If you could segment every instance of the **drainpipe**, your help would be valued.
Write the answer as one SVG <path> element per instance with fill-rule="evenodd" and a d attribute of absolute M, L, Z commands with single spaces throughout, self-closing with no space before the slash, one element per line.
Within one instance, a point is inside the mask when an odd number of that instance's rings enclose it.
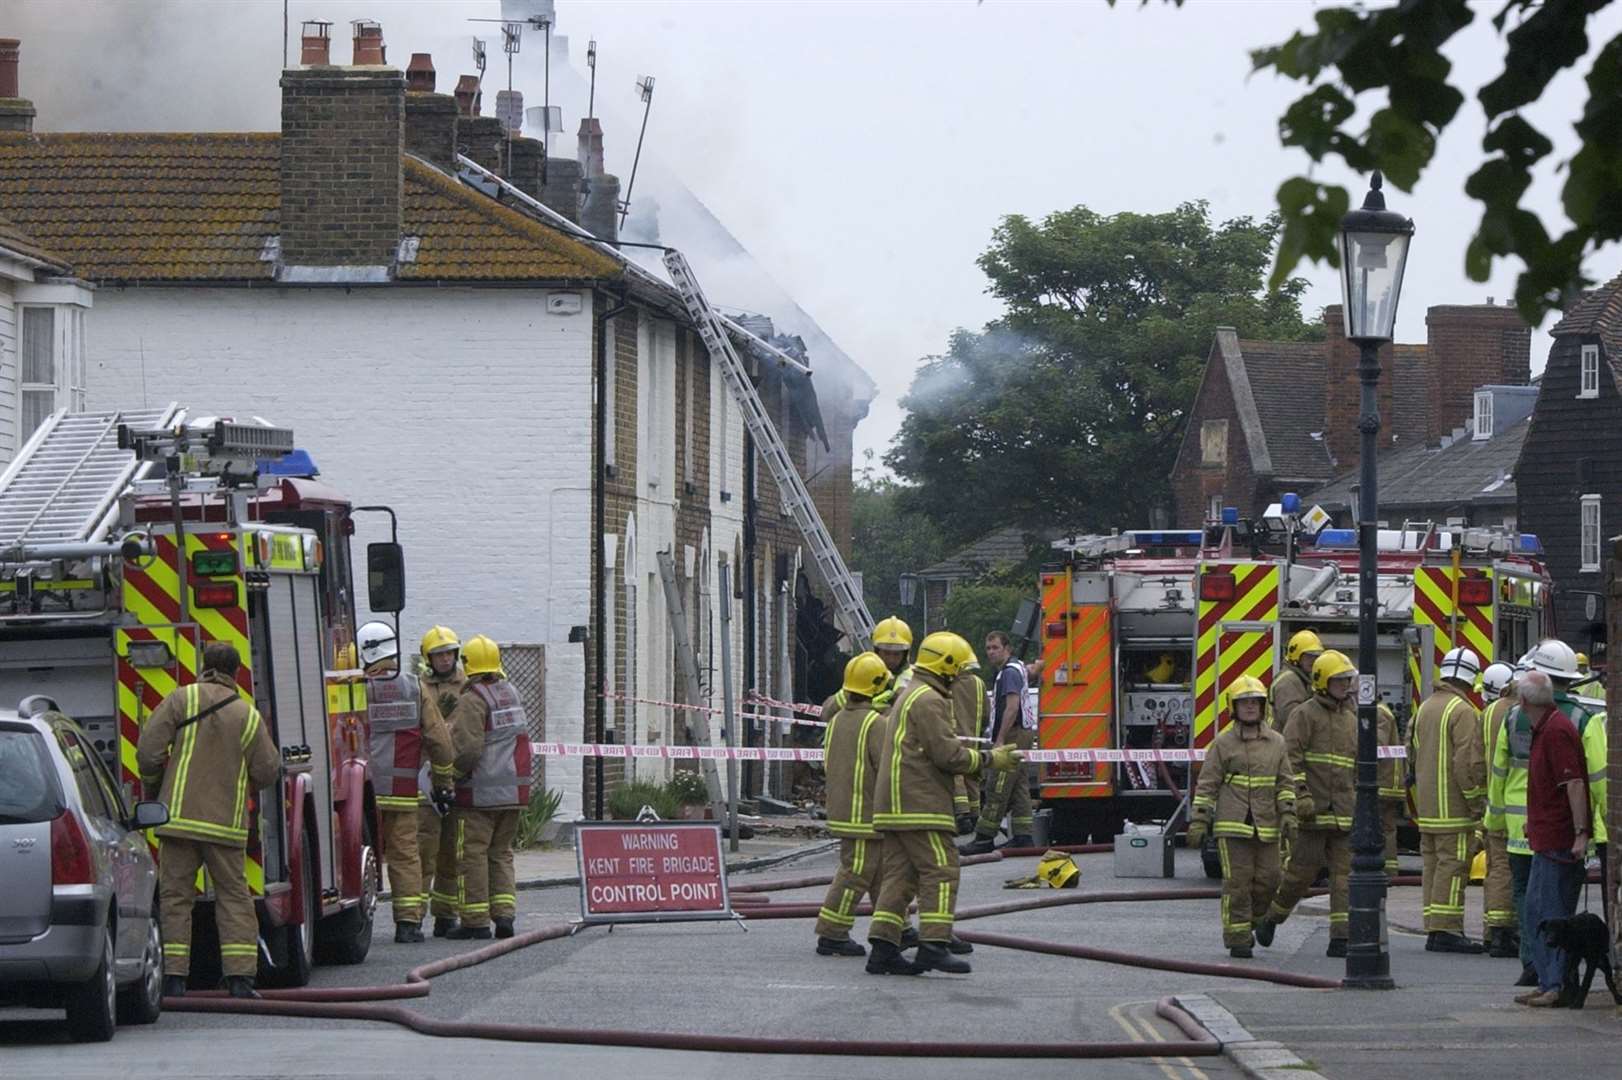
<path fill-rule="evenodd" d="M 746 434 L 744 448 L 744 467 L 743 564 L 739 571 L 742 580 L 743 628 L 743 685 L 745 689 L 757 689 L 756 643 L 758 630 L 755 607 L 756 593 L 756 557 L 758 500 L 756 496 L 756 447 L 752 437 Z M 753 795 L 755 775 L 754 762 L 744 760 L 742 788 Z M 753 746 L 756 742 L 751 723 L 743 727 L 744 745 Z"/>
<path fill-rule="evenodd" d="M 593 548 L 590 557 L 595 577 L 591 617 L 595 688 L 588 679 L 585 689 L 587 708 L 594 717 L 594 742 L 606 743 L 606 700 L 602 692 L 606 682 L 606 637 L 612 631 L 606 601 L 608 584 L 602 539 L 606 533 L 606 447 L 608 432 L 606 409 L 607 356 L 606 343 L 606 323 L 627 308 L 623 293 L 615 299 L 605 292 L 593 291 L 594 307 L 617 299 L 615 306 L 606 308 L 595 319 L 593 374 L 593 526 L 588 535 Z M 605 819 L 604 760 L 600 755 L 594 758 L 594 821 Z"/>

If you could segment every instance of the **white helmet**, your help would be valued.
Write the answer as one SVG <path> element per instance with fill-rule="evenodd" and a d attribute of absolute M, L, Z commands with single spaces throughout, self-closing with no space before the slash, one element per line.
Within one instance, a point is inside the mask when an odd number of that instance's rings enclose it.
<path fill-rule="evenodd" d="M 1515 677 L 1515 670 L 1508 664 L 1500 661 L 1491 664 L 1483 671 L 1481 679 L 1484 692 L 1490 698 L 1500 697 Z"/>
<path fill-rule="evenodd" d="M 1556 680 L 1575 681 L 1581 677 L 1577 667 L 1575 653 L 1570 646 L 1559 640 L 1550 638 L 1542 641 L 1528 655 L 1526 659 L 1531 670 L 1541 671 Z"/>
<path fill-rule="evenodd" d="M 1481 671 L 1480 660 L 1472 650 L 1462 647 L 1455 647 L 1445 654 L 1440 665 L 1441 678 L 1457 681 L 1473 687 L 1476 679 Z"/>
<path fill-rule="evenodd" d="M 398 646 L 396 634 L 393 628 L 385 622 L 375 620 L 362 625 L 357 634 L 357 640 L 362 667 L 368 667 L 381 661 L 398 657 Z"/>

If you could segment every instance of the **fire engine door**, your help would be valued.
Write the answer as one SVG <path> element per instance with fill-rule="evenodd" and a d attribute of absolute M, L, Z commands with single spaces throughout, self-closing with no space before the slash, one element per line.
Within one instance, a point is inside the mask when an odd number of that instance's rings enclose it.
<path fill-rule="evenodd" d="M 1212 737 L 1232 721 L 1225 708 L 1227 691 L 1238 678 L 1248 675 L 1256 678 L 1270 688 L 1274 670 L 1276 623 L 1235 621 L 1222 623 L 1217 649 L 1217 730 Z"/>
<path fill-rule="evenodd" d="M 1043 657 L 1047 672 L 1040 689 L 1039 745 L 1045 749 L 1107 749 L 1112 742 L 1111 719 L 1114 696 L 1113 624 L 1109 574 L 1062 572 L 1043 575 Z M 1044 798 L 1106 797 L 1113 793 L 1112 767 L 1105 763 L 1057 762 L 1042 765 L 1041 788 Z"/>

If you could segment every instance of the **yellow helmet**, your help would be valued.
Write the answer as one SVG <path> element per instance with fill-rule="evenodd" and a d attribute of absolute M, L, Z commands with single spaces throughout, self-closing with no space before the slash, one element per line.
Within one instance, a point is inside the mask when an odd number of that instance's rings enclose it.
<path fill-rule="evenodd" d="M 964 664 L 972 654 L 963 638 L 951 632 L 936 632 L 927 636 L 920 645 L 914 667 L 946 679 L 955 678 Z"/>
<path fill-rule="evenodd" d="M 1050 848 L 1040 859 L 1038 865 L 1038 876 L 1053 888 L 1075 888 L 1079 886 L 1080 870 L 1070 855 Z"/>
<path fill-rule="evenodd" d="M 1583 652 L 1575 652 L 1575 658 L 1578 671 L 1582 674 L 1587 674 L 1590 670 L 1590 660 L 1587 654 Z"/>
<path fill-rule="evenodd" d="M 875 648 L 897 648 L 910 649 L 913 643 L 913 634 L 908 624 L 899 617 L 893 615 L 881 621 L 874 627 L 873 642 Z"/>
<path fill-rule="evenodd" d="M 889 670 L 881 658 L 872 652 L 864 652 L 852 658 L 845 667 L 843 689 L 848 692 L 872 698 L 882 691 L 891 676 Z"/>
<path fill-rule="evenodd" d="M 1256 698 L 1265 699 L 1267 694 L 1266 686 L 1257 678 L 1248 675 L 1238 677 L 1227 689 L 1225 695 L 1225 709 L 1231 713 L 1236 702 L 1240 700 Z"/>
<path fill-rule="evenodd" d="M 944 631 L 953 641 L 954 646 L 960 648 L 966 655 L 960 666 L 961 670 L 978 669 L 979 661 L 977 656 L 968 640 L 954 632 Z"/>
<path fill-rule="evenodd" d="M 1304 654 L 1324 652 L 1324 646 L 1316 633 L 1310 630 L 1301 630 L 1292 635 L 1288 642 L 1285 654 L 1286 661 L 1293 664 L 1298 662 Z"/>
<path fill-rule="evenodd" d="M 1314 663 L 1312 669 L 1312 681 L 1315 692 L 1326 693 L 1331 679 L 1356 673 L 1356 669 L 1347 656 L 1338 651 L 1330 650 L 1322 653 Z"/>
<path fill-rule="evenodd" d="M 422 656 L 427 657 L 437 652 L 449 649 L 459 649 L 461 644 L 454 631 L 447 627 L 440 625 L 434 625 L 422 636 L 420 649 Z"/>
<path fill-rule="evenodd" d="M 505 678 L 505 673 L 502 667 L 499 646 L 492 640 L 483 634 L 472 637 L 462 648 L 464 671 L 467 676 L 472 677 L 488 674 L 496 674 Z"/>

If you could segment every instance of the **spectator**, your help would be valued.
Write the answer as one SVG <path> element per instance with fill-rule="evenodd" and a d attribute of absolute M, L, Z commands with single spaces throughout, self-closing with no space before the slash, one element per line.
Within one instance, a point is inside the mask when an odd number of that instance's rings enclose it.
<path fill-rule="evenodd" d="M 1516 997 L 1516 1002 L 1535 1007 L 1552 1007 L 1558 1002 L 1565 961 L 1562 951 L 1550 947 L 1539 929 L 1544 921 L 1573 915 L 1585 872 L 1585 857 L 1591 831 L 1584 751 L 1573 724 L 1554 704 L 1554 688 L 1548 674 L 1535 670 L 1527 672 L 1519 682 L 1520 708 L 1532 722 L 1527 798 L 1527 839 L 1534 855 L 1526 895 L 1525 927 L 1532 935 L 1532 958 L 1537 977 L 1537 988 Z"/>

